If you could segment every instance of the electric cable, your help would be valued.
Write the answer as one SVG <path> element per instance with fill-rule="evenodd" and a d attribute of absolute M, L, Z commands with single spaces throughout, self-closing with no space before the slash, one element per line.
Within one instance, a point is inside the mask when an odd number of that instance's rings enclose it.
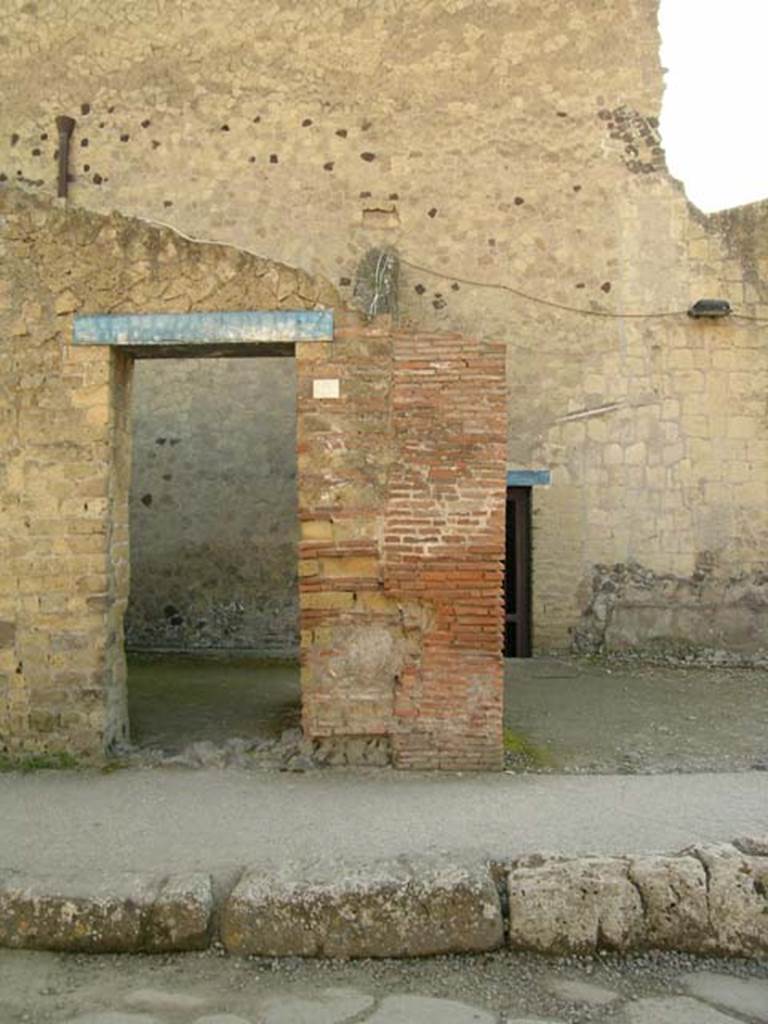
<path fill-rule="evenodd" d="M 614 319 L 652 319 L 676 317 L 689 314 L 687 310 L 672 310 L 652 312 L 623 312 L 587 309 L 558 302 L 527 293 L 508 284 L 497 282 L 480 281 L 437 270 L 415 262 L 401 255 L 400 262 L 412 269 L 437 277 L 462 283 L 471 286 L 505 291 L 527 301 L 552 308 L 587 316 Z M 763 323 L 768 323 L 768 318 L 751 316 L 747 314 L 731 313 L 731 317 Z"/>
<path fill-rule="evenodd" d="M 651 312 L 627 312 L 589 309 L 570 305 L 534 295 L 502 282 L 492 282 L 473 279 L 443 271 L 418 263 L 398 253 L 398 258 L 402 264 L 414 270 L 433 276 L 475 287 L 504 291 L 529 302 L 551 308 L 580 315 L 606 319 L 656 319 L 688 316 L 688 310 L 671 310 Z M 217 245 L 230 248 L 266 261 L 271 261 L 269 257 L 230 242 L 199 238 L 192 236 L 165 222 L 148 218 L 141 218 L 145 223 L 167 229 L 189 242 L 208 245 Z M 768 323 L 768 317 L 759 317 L 741 313 L 732 312 L 729 317 L 757 323 Z"/>

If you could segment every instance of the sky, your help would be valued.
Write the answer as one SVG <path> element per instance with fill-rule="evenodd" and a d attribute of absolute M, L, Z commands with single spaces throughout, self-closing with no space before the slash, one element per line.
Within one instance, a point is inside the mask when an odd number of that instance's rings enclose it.
<path fill-rule="evenodd" d="M 705 213 L 712 212 L 768 198 L 768 0 L 660 0 L 661 62 L 667 70 L 660 128 L 671 174 L 683 182 L 688 198 Z"/>

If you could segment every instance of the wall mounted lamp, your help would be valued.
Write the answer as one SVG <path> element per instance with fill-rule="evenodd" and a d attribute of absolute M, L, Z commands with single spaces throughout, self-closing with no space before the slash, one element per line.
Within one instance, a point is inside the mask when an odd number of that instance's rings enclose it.
<path fill-rule="evenodd" d="M 693 304 L 688 310 L 688 316 L 695 318 L 720 318 L 730 315 L 731 311 L 731 306 L 727 300 L 713 299 L 700 299 Z"/>

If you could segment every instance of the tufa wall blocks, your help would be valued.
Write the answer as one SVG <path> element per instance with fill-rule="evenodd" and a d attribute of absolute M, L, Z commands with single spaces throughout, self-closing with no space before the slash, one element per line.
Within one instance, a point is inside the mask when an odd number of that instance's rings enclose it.
<path fill-rule="evenodd" d="M 106 348 L 75 348 L 71 346 L 72 313 L 110 310 L 127 312 L 273 308 L 279 304 L 277 289 L 299 309 L 312 305 L 299 291 L 333 304 L 336 292 L 326 283 L 220 246 L 198 246 L 161 230 L 115 215 L 108 217 L 59 207 L 13 189 L 0 192 L 3 243 L 2 290 L 10 299 L 0 313 L 0 423 L 0 747 L 13 753 L 64 750 L 81 756 L 98 756 L 127 737 L 123 624 L 129 587 L 128 493 L 131 449 L 129 406 L 133 365 L 129 355 Z"/>

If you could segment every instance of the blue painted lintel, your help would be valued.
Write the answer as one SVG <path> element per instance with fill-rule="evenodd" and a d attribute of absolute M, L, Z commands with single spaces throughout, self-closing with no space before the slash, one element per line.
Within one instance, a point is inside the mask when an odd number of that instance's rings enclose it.
<path fill-rule="evenodd" d="M 73 342 L 78 345 L 103 345 L 132 347 L 172 345 L 235 345 L 240 343 L 326 341 L 333 340 L 333 312 L 329 310 L 281 311 L 187 313 L 183 314 L 113 314 L 77 315 L 74 319 Z"/>
<path fill-rule="evenodd" d="M 549 485 L 551 481 L 551 475 L 549 470 L 544 469 L 534 470 L 519 469 L 517 470 L 508 470 L 507 475 L 507 486 L 526 486 Z"/>

